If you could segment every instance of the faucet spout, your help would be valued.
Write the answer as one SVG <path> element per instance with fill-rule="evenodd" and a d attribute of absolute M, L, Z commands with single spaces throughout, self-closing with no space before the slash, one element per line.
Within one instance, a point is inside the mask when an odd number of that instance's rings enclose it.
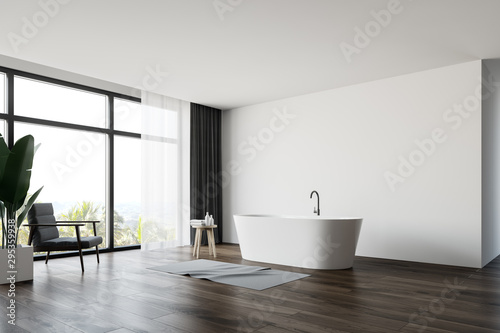
<path fill-rule="evenodd" d="M 313 196 L 313 194 L 316 194 L 317 198 L 317 209 L 316 211 L 316 207 L 313 212 L 316 213 L 317 213 L 318 216 L 320 216 L 320 202 L 319 193 L 315 190 L 311 192 L 310 197 L 311 199 Z"/>

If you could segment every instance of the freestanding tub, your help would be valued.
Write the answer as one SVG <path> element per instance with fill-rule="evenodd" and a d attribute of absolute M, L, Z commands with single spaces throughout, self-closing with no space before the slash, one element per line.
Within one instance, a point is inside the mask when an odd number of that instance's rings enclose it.
<path fill-rule="evenodd" d="M 346 269 L 352 267 L 363 218 L 331 218 L 318 216 L 312 217 L 279 216 L 263 215 L 234 215 L 234 219 L 240 247 L 243 258 L 247 260 L 313 269 Z"/>

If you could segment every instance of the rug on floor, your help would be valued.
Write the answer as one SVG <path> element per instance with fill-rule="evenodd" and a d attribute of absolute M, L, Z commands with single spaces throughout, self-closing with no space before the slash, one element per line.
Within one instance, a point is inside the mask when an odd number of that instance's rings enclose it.
<path fill-rule="evenodd" d="M 194 278 L 207 279 L 215 282 L 257 290 L 262 290 L 289 282 L 304 278 L 310 275 L 286 271 L 274 270 L 266 267 L 242 265 L 201 259 L 199 260 L 188 261 L 147 268 L 149 269 L 169 273 L 181 275 L 188 275 Z"/>

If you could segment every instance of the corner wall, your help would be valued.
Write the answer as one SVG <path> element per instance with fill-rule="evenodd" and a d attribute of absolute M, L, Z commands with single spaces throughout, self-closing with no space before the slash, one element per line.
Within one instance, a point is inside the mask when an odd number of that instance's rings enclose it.
<path fill-rule="evenodd" d="M 500 59 L 482 61 L 482 77 L 483 81 L 482 92 L 483 96 L 482 107 L 482 203 L 483 206 L 482 211 L 483 218 L 482 229 L 482 267 L 495 258 L 500 254 L 500 149 L 500 85 L 492 83 L 496 82 L 500 83 Z"/>
<path fill-rule="evenodd" d="M 480 91 L 481 61 L 467 63 L 336 89 L 225 111 L 223 115 L 224 220 L 225 224 L 224 242 L 238 243 L 232 215 L 249 213 L 311 216 L 315 201 L 308 198 L 312 190 L 317 190 L 321 197 L 321 211 L 323 216 L 360 216 L 364 218 L 356 255 L 481 268 L 481 103 L 477 95 Z"/>

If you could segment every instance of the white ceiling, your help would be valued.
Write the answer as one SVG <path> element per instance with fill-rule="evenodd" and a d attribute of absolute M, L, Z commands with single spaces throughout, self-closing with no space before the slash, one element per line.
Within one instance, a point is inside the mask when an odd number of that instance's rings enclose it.
<path fill-rule="evenodd" d="M 132 87 L 145 87 L 143 81 L 151 85 L 155 81 L 147 80 L 149 69 L 158 68 L 169 75 L 160 76 L 161 82 L 148 88 L 162 94 L 224 109 L 229 109 L 389 77 L 480 59 L 500 58 L 500 0 L 146 0 L 42 0 L 0 0 L 0 54 Z M 354 44 L 355 28 L 365 29 L 366 25 L 377 28 L 371 11 L 387 10 L 388 6 L 399 2 L 398 13 L 392 15 L 390 22 L 375 32 L 368 45 L 352 56 L 350 64 L 341 51 L 341 43 Z M 9 40 L 9 33 L 23 37 L 23 26 L 37 19 L 40 26 L 36 32 L 24 30 L 25 43 L 19 44 L 17 53 Z M 69 3 L 49 6 L 52 16 L 44 15 L 40 3 L 65 3 Z M 213 3 L 229 6 L 220 18 Z"/>

